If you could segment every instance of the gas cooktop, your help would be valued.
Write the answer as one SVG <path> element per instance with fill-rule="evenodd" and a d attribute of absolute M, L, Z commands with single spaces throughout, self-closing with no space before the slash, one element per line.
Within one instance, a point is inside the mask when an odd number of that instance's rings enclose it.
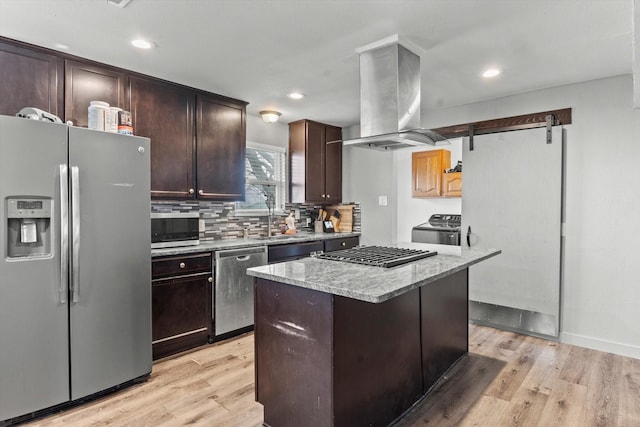
<path fill-rule="evenodd" d="M 317 258 L 338 261 L 388 268 L 412 262 L 421 259 L 437 255 L 436 251 L 421 250 L 378 246 L 360 246 L 354 248 L 326 253 L 317 256 Z"/>

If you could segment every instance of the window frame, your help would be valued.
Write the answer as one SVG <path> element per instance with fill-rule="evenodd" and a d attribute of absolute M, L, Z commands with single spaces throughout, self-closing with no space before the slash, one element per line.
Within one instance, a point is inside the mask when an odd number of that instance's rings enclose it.
<path fill-rule="evenodd" d="M 289 175 L 288 152 L 287 147 L 259 143 L 251 141 L 246 141 L 246 149 L 251 149 L 267 151 L 283 154 L 284 170 L 284 176 L 282 181 L 276 181 L 278 182 L 282 182 L 283 188 L 283 200 L 277 200 L 271 215 L 282 215 L 286 213 L 285 204 L 287 203 L 288 195 Z M 268 216 L 268 209 L 264 208 L 258 209 L 239 208 L 238 205 L 243 202 L 234 202 L 234 216 Z M 245 192 L 248 185 L 252 183 L 264 183 L 264 181 L 258 180 L 250 180 L 245 178 Z"/>

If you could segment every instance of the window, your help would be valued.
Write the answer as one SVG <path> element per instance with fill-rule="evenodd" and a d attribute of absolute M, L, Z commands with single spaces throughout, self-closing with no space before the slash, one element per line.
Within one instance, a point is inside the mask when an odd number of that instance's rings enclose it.
<path fill-rule="evenodd" d="M 286 148 L 247 142 L 245 166 L 246 170 L 246 178 L 245 201 L 236 203 L 236 213 L 243 213 L 252 214 L 268 212 L 268 202 L 272 202 L 273 211 L 283 211 L 286 198 Z"/>

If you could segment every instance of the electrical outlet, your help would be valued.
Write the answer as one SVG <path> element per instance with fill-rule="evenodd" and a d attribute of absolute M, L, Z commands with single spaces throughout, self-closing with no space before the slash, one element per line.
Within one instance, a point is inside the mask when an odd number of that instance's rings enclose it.
<path fill-rule="evenodd" d="M 311 222 L 311 218 L 307 218 L 309 217 L 305 218 L 305 224 L 306 226 L 310 226 Z"/>
<path fill-rule="evenodd" d="M 379 196 L 379 199 L 378 204 L 381 206 L 387 206 L 388 203 L 387 196 L 385 195 L 381 196 Z"/>
<path fill-rule="evenodd" d="M 296 208 L 295 210 L 294 208 L 294 216 L 296 220 L 299 220 L 300 218 L 300 210 Z"/>
<path fill-rule="evenodd" d="M 205 232 L 205 220 L 203 219 L 199 219 L 199 232 Z"/>

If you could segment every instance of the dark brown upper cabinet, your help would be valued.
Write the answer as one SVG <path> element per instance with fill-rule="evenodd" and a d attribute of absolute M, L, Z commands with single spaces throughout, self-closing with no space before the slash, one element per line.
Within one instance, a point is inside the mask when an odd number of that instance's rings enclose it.
<path fill-rule="evenodd" d="M 300 120 L 289 124 L 290 191 L 291 203 L 337 203 L 341 201 L 342 175 L 342 129 L 337 127 L 309 120 Z"/>
<path fill-rule="evenodd" d="M 88 127 L 88 108 L 91 101 L 106 101 L 111 106 L 129 110 L 126 94 L 127 86 L 127 77 L 123 71 L 113 68 L 69 60 L 65 60 L 65 121 L 72 121 L 75 126 Z"/>
<path fill-rule="evenodd" d="M 196 168 L 197 198 L 202 199 L 244 201 L 245 187 L 246 123 L 246 103 L 229 101 L 223 98 L 201 95 L 197 95 L 196 121 L 197 125 L 196 138 Z"/>
<path fill-rule="evenodd" d="M 151 197 L 166 199 L 195 199 L 194 171 L 194 118 L 195 97 L 193 92 L 180 86 L 149 78 L 130 77 L 130 105 L 135 135 L 151 138 Z"/>
<path fill-rule="evenodd" d="M 62 105 L 63 83 L 62 77 L 63 69 L 63 61 L 54 55 L 41 52 L 8 43 L 0 42 L 0 93 L 0 115 L 15 115 L 24 107 L 35 107 L 58 116 L 62 115 Z"/>
<path fill-rule="evenodd" d="M 92 100 L 104 101 L 115 107 L 131 111 L 135 135 L 147 137 L 151 139 L 151 198 L 156 199 L 177 200 L 194 199 L 232 201 L 244 199 L 246 138 L 246 102 L 218 95 L 32 45 L 0 37 L 0 114 L 14 115 L 24 107 L 35 107 L 59 116 L 65 121 L 72 121 L 75 126 L 86 127 L 88 123 L 88 108 Z"/>

